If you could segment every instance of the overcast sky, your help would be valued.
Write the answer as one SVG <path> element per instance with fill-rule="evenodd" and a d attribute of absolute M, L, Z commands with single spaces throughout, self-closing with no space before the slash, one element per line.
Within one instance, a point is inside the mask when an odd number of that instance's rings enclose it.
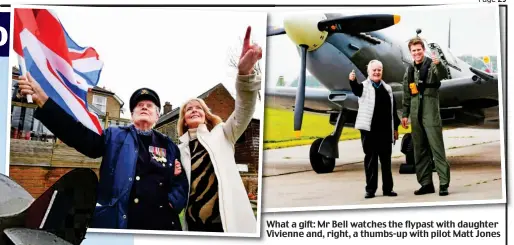
<path fill-rule="evenodd" d="M 308 14 L 328 12 L 329 13 L 342 13 L 346 15 L 352 15 L 373 13 L 398 14 L 402 17 L 398 24 L 382 30 L 387 35 L 405 43 L 410 38 L 416 35 L 416 28 L 422 28 L 421 36 L 437 43 L 444 47 L 448 47 L 448 25 L 451 17 L 451 51 L 456 56 L 467 54 L 479 56 L 488 55 L 498 55 L 499 49 L 499 25 L 498 8 L 491 5 L 481 5 L 477 6 L 463 6 L 425 7 L 408 7 L 354 8 L 350 7 L 325 9 L 325 11 L 316 10 L 310 11 L 303 11 Z M 284 75 L 286 81 L 292 81 L 298 76 L 300 64 L 299 56 L 294 44 L 286 35 L 267 38 L 268 51 L 267 68 L 268 80 L 267 85 L 274 86 L 279 76 Z M 283 27 L 284 18 L 293 12 L 274 12 L 269 15 L 268 21 L 271 26 Z"/>
<path fill-rule="evenodd" d="M 81 46 L 91 46 L 96 49 L 105 65 L 98 85 L 113 91 L 126 103 L 125 107 L 127 112 L 130 95 L 138 88 L 145 86 L 155 89 L 159 93 L 162 103 L 169 100 L 175 108 L 188 98 L 197 96 L 221 82 L 233 93 L 235 93 L 234 78 L 236 70 L 228 65 L 229 49 L 240 48 L 240 42 L 248 25 L 252 26 L 252 40 L 258 43 L 264 48 L 269 47 L 261 62 L 269 85 L 274 85 L 280 75 L 284 75 L 287 82 L 297 78 L 300 64 L 298 54 L 294 45 L 286 35 L 271 37 L 266 40 L 265 34 L 267 24 L 282 27 L 284 17 L 291 14 L 290 10 L 273 9 L 267 19 L 265 12 L 234 10 L 190 10 L 166 8 L 54 8 L 60 19 L 72 38 Z M 467 6 L 421 7 L 341 8 L 318 8 L 310 11 L 303 9 L 294 10 L 310 13 L 337 12 L 350 15 L 368 13 L 388 13 L 401 15 L 401 23 L 383 30 L 387 35 L 404 42 L 414 35 L 417 28 L 421 28 L 423 37 L 434 41 L 443 46 L 447 46 L 448 36 L 448 24 L 451 17 L 451 49 L 454 55 L 470 54 L 478 56 L 498 54 L 498 37 L 497 9 L 489 5 L 480 5 L 479 8 Z M 256 110 L 256 116 L 261 115 L 262 111 Z M 130 117 L 128 113 L 121 117 Z M 258 104 L 259 110 L 262 104 Z"/>
<path fill-rule="evenodd" d="M 94 47 L 104 62 L 104 66 L 98 86 L 114 91 L 125 103 L 125 119 L 130 117 L 128 106 L 131 94 L 138 88 L 147 87 L 155 90 L 159 94 L 162 106 L 168 100 L 176 108 L 189 98 L 196 97 L 221 82 L 231 93 L 235 94 L 235 78 L 236 70 L 228 65 L 230 49 L 240 49 L 248 25 L 252 26 L 252 41 L 259 43 L 265 51 L 266 13 L 238 11 L 207 10 L 181 10 L 169 8 L 91 8 L 69 7 L 70 8 L 53 8 L 70 36 L 78 45 Z M 258 102 L 255 117 L 261 115 L 262 102 Z M 260 63 L 265 66 L 265 54 Z M 12 57 L 11 62 L 18 62 Z"/>

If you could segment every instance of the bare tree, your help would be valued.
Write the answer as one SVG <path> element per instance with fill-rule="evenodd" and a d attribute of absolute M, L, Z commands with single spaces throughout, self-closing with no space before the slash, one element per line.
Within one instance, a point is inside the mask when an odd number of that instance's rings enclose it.
<path fill-rule="evenodd" d="M 229 52 L 229 65 L 237 70 L 239 62 L 241 55 L 243 43 L 243 39 L 239 36 L 239 43 L 240 44 L 235 47 L 231 47 L 228 52 Z M 259 60 L 254 67 L 254 70 L 257 75 L 261 75 L 262 74 L 261 67 L 261 60 Z M 259 100 L 261 100 L 260 90 L 258 94 Z"/>

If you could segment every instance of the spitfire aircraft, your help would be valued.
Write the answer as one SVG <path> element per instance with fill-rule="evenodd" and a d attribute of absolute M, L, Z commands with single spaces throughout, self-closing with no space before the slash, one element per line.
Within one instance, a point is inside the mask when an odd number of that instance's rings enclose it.
<path fill-rule="evenodd" d="M 24 188 L 7 176 L 0 174 L 0 245 L 29 245 L 33 244 L 50 245 L 79 245 L 85 238 L 87 229 L 92 219 L 96 203 L 96 192 L 98 180 L 96 175 L 91 169 L 74 169 L 62 177 L 35 200 Z"/>
<path fill-rule="evenodd" d="M 294 109 L 294 131 L 300 131 L 304 112 L 328 114 L 330 123 L 335 126 L 333 133 L 312 143 L 310 150 L 310 164 L 316 173 L 331 173 L 335 166 L 335 159 L 340 157 L 338 143 L 344 127 L 354 127 L 358 106 L 358 98 L 352 93 L 348 78 L 349 73 L 354 69 L 358 81 L 363 81 L 367 76 L 367 65 L 373 58 L 383 62 L 383 81 L 391 85 L 396 101 L 398 110 L 402 111 L 403 77 L 408 66 L 413 62 L 406 42 L 396 41 L 379 31 L 400 22 L 400 15 L 377 14 L 350 16 L 340 14 L 294 15 L 285 19 L 283 28 L 268 28 L 268 37 L 286 34 L 296 44 L 301 60 L 301 68 L 297 87 L 266 87 L 266 107 L 289 109 Z M 454 120 L 468 124 L 477 125 L 485 122 L 484 109 L 498 106 L 498 76 L 475 69 L 463 61 L 453 56 L 449 48 L 442 47 L 423 38 L 427 57 L 435 54 L 448 71 L 449 79 L 443 80 L 439 91 L 441 114 L 443 120 Z M 306 88 L 306 68 L 327 89 Z M 406 152 L 402 144 L 402 152 L 408 156 L 413 154 L 411 142 L 406 144 L 405 149 L 411 149 Z M 407 157 L 407 164 L 413 165 L 413 158 Z M 422 32 L 418 28 L 417 35 Z"/>

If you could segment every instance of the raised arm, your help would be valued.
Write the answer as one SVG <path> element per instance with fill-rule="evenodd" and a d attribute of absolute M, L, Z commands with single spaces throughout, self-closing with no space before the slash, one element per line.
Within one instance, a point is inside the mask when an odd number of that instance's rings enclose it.
<path fill-rule="evenodd" d="M 250 75 L 238 75 L 236 83 L 236 90 L 235 109 L 223 126 L 226 137 L 233 143 L 235 143 L 245 130 L 250 122 L 255 111 L 256 100 L 261 84 L 261 78 L 257 75 L 254 74 Z"/>
<path fill-rule="evenodd" d="M 360 84 L 358 83 L 356 79 L 355 73 L 352 69 L 352 71 L 349 76 L 349 82 L 352 89 L 352 91 L 355 95 L 359 97 L 362 95 L 363 87 L 362 83 Z"/>
<path fill-rule="evenodd" d="M 437 86 L 435 87 L 439 88 L 441 84 L 440 81 L 448 78 L 448 75 L 447 70 L 444 66 L 435 55 L 436 54 L 432 54 L 433 65 L 435 66 L 433 70 L 438 79 L 436 81 Z"/>
<path fill-rule="evenodd" d="M 256 44 L 250 45 L 250 39 L 251 27 L 248 27 L 245 36 L 241 55 L 239 60 L 238 69 L 238 74 L 236 84 L 236 96 L 235 109 L 234 111 L 223 126 L 224 133 L 229 141 L 234 144 L 244 131 L 249 124 L 255 110 L 256 99 L 261 86 L 261 80 L 260 76 L 255 74 L 254 69 L 255 64 L 262 58 L 262 49 Z"/>
<path fill-rule="evenodd" d="M 103 156 L 104 152 L 104 134 L 100 135 L 92 131 L 70 115 L 51 98 L 49 98 L 37 82 L 29 74 L 27 79 L 21 76 L 19 81 L 20 91 L 23 95 L 32 94 L 33 101 L 38 105 L 34 117 L 37 119 L 57 137 L 67 145 L 74 148 L 81 153 L 91 158 L 97 158 Z"/>

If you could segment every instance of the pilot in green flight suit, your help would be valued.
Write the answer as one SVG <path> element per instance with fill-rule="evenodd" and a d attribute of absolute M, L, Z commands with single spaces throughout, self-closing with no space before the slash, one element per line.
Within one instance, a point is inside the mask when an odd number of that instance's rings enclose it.
<path fill-rule="evenodd" d="M 412 137 L 414 149 L 415 166 L 417 178 L 422 187 L 414 192 L 415 195 L 421 195 L 436 192 L 432 180 L 432 159 L 439 177 L 440 186 L 439 195 L 444 196 L 448 195 L 448 190 L 450 179 L 450 167 L 449 163 L 446 159 L 442 130 L 442 124 L 440 114 L 438 90 L 441 84 L 441 80 L 447 78 L 447 73 L 446 69 L 440 62 L 437 57 L 433 55 L 431 59 L 425 56 L 425 49 L 423 41 L 417 37 L 409 41 L 409 49 L 414 60 L 414 64 L 409 66 L 404 76 L 403 85 L 404 90 L 403 97 L 403 111 L 402 126 L 406 129 L 409 115 L 411 116 L 412 132 Z"/>

